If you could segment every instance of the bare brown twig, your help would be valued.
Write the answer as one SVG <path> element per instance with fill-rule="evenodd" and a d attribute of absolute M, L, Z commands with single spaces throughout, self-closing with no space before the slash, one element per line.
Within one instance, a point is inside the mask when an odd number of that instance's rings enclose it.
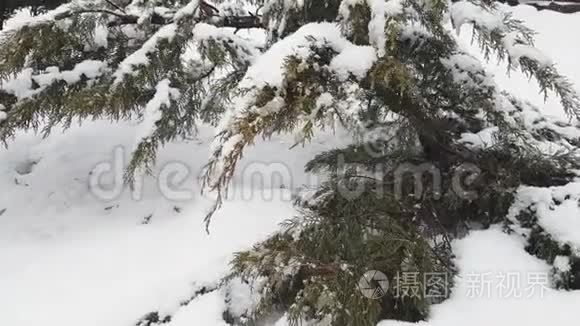
<path fill-rule="evenodd" d="M 104 0 L 108 3 L 115 8 L 121 11 L 122 13 L 127 14 L 124 9 L 112 1 L 110 0 Z"/>

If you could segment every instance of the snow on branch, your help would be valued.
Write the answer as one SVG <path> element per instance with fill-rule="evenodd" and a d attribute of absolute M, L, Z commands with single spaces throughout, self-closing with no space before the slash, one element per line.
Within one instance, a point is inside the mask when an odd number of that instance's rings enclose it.
<path fill-rule="evenodd" d="M 521 186 L 516 193 L 516 199 L 514 204 L 511 208 L 507 218 L 517 225 L 520 224 L 516 217 L 527 209 L 533 209 L 536 213 L 538 217 L 538 224 L 560 243 L 569 245 L 576 252 L 580 253 L 580 221 L 577 216 L 580 216 L 580 206 L 577 204 L 580 199 L 580 182 L 572 182 L 563 186 L 547 187 L 539 187 Z"/>
<path fill-rule="evenodd" d="M 232 173 L 246 146 L 252 143 L 258 135 L 267 136 L 279 117 L 285 116 L 291 130 L 299 129 L 301 136 L 299 141 L 303 141 L 312 130 L 315 119 L 329 118 L 324 111 L 331 111 L 330 115 L 346 116 L 354 121 L 358 111 L 362 106 L 358 98 L 362 97 L 362 92 L 356 81 L 365 77 L 378 58 L 374 47 L 354 45 L 343 36 L 338 25 L 331 23 L 310 23 L 274 44 L 270 49 L 256 59 L 238 86 L 238 97 L 232 101 L 236 104 L 223 119 L 218 129 L 218 135 L 212 145 L 213 156 L 207 167 L 204 182 L 208 189 L 218 190 L 220 196 L 225 195 Z M 286 103 L 295 99 L 290 93 L 297 91 L 303 93 L 294 87 L 293 82 L 308 88 L 300 80 L 301 73 L 305 76 L 319 75 L 326 80 L 327 85 L 320 85 L 318 89 L 299 96 L 312 98 L 314 106 L 306 108 L 304 103 Z M 332 52 L 329 64 L 325 65 L 307 61 L 311 59 L 322 60 L 315 51 L 318 50 Z M 221 204 L 218 198 L 216 209 Z"/>
<path fill-rule="evenodd" d="M 278 105 L 261 106 L 256 104 L 256 94 L 265 87 L 276 89 L 282 89 L 285 76 L 285 66 L 287 58 L 292 57 L 305 59 L 312 53 L 310 46 L 327 46 L 333 49 L 337 54 L 330 64 L 330 68 L 342 77 L 351 73 L 360 77 L 365 75 L 377 58 L 376 51 L 367 46 L 356 46 L 349 42 L 341 33 L 340 29 L 336 24 L 328 23 L 312 23 L 304 26 L 295 33 L 276 43 L 265 53 L 258 58 L 254 64 L 250 66 L 244 78 L 240 83 L 239 88 L 245 90 L 238 103 L 238 107 L 225 122 L 222 127 L 231 132 L 231 122 L 243 115 L 249 114 L 247 110 L 258 112 L 262 118 L 272 113 L 276 113 Z"/>
<path fill-rule="evenodd" d="M 40 24 L 47 23 L 60 19 L 68 15 L 75 6 L 77 2 L 76 0 L 75 1 L 71 1 L 45 13 L 37 16 L 33 16 L 25 18 L 20 18 L 17 20 L 8 20 L 5 28 L 0 30 L 0 36 L 6 32 L 20 29 L 25 27 L 29 27 Z"/>
<path fill-rule="evenodd" d="M 574 89 L 572 84 L 563 76 L 559 73 L 550 59 L 534 46 L 533 41 L 534 32 L 517 19 L 512 18 L 510 14 L 502 11 L 494 4 L 490 4 L 474 0 L 463 0 L 452 4 L 449 9 L 452 22 L 458 34 L 464 24 L 473 24 L 475 38 L 487 59 L 493 53 L 497 54 L 499 60 L 507 60 L 509 70 L 518 68 L 529 77 L 534 77 L 540 86 L 540 92 L 547 98 L 549 90 L 553 92 L 559 97 L 564 111 L 572 118 L 580 119 L 580 97 Z"/>
<path fill-rule="evenodd" d="M 180 93 L 178 89 L 170 87 L 170 79 L 163 79 L 157 84 L 155 94 L 151 100 L 147 104 L 144 109 L 143 117 L 143 121 L 140 123 L 136 138 L 137 140 L 137 144 L 148 141 L 155 131 L 157 122 L 162 118 L 163 113 L 162 108 L 171 108 L 171 101 L 175 101 L 180 97 Z"/>
<path fill-rule="evenodd" d="M 367 0 L 369 6 L 371 10 L 372 17 L 369 26 L 369 35 L 371 42 L 378 50 L 378 55 L 381 57 L 385 55 L 386 51 L 387 36 L 385 32 L 388 18 L 402 14 L 403 10 L 403 1 L 399 0 L 386 1 L 380 0 Z"/>
<path fill-rule="evenodd" d="M 153 97 L 147 103 L 144 108 L 142 121 L 138 127 L 136 134 L 136 141 L 131 160 L 125 172 L 125 178 L 126 182 L 133 186 L 142 181 L 143 175 L 150 172 L 150 165 L 154 162 L 160 142 L 158 134 L 161 128 L 159 125 L 166 114 L 164 110 L 176 109 L 171 105 L 181 97 L 181 92 L 177 89 L 170 86 L 171 82 L 169 79 L 164 79 L 157 83 Z"/>
<path fill-rule="evenodd" d="M 348 19 L 351 15 L 351 11 L 356 5 L 360 5 L 366 3 L 370 9 L 371 13 L 371 19 L 368 25 L 369 37 L 371 44 L 378 49 L 378 53 L 379 57 L 385 56 L 386 50 L 387 38 L 386 31 L 387 27 L 392 18 L 403 14 L 404 10 L 403 0 L 393 0 L 389 1 L 377 0 L 343 0 L 340 5 L 339 10 L 340 15 L 345 19 Z"/>
<path fill-rule="evenodd" d="M 227 46 L 227 50 L 230 52 L 234 51 L 235 54 L 232 59 L 239 62 L 250 63 L 254 61 L 261 53 L 259 46 L 254 42 L 236 35 L 236 33 L 230 29 L 226 29 L 218 27 L 217 26 L 205 23 L 197 23 L 193 29 L 193 40 L 207 47 L 212 42 L 223 46 Z"/>
<path fill-rule="evenodd" d="M 147 65 L 149 62 L 148 54 L 154 52 L 160 42 L 163 40 L 171 41 L 175 36 L 177 29 L 177 24 L 169 24 L 161 28 L 142 45 L 141 48 L 136 51 L 124 59 L 119 65 L 115 73 L 114 74 L 115 84 L 122 82 L 125 75 L 128 75 L 133 73 L 135 67 L 142 65 Z"/>
<path fill-rule="evenodd" d="M 14 78 L 5 81 L 1 84 L 0 89 L 14 95 L 19 99 L 25 99 L 41 93 L 51 85 L 58 81 L 65 81 L 70 86 L 79 82 L 84 78 L 91 80 L 98 78 L 108 70 L 107 65 L 104 61 L 90 60 L 86 60 L 74 66 L 74 69 L 67 71 L 60 71 L 58 67 L 48 67 L 45 72 L 40 74 L 33 75 L 33 69 L 26 69 Z"/>

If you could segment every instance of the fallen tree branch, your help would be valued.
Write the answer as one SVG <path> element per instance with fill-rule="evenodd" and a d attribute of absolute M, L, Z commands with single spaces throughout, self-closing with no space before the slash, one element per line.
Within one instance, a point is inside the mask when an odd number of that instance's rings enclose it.
<path fill-rule="evenodd" d="M 211 24 L 220 27 L 227 27 L 234 28 L 237 30 L 241 29 L 260 28 L 264 28 L 260 16 L 250 15 L 244 16 L 216 16 L 218 15 L 206 16 L 204 20 L 211 20 Z M 79 15 L 87 13 L 98 13 L 113 16 L 116 18 L 108 23 L 109 26 L 119 26 L 124 25 L 137 24 L 140 18 L 140 16 L 124 14 L 106 9 L 81 9 L 79 10 L 72 10 L 63 13 L 54 18 L 59 20 L 71 17 L 75 15 Z M 149 18 L 149 23 L 156 25 L 164 25 L 172 23 L 172 19 L 167 18 L 155 13 Z"/>
<path fill-rule="evenodd" d="M 237 29 L 264 28 L 260 18 L 252 15 L 246 16 L 213 16 L 211 24 L 220 27 L 229 27 Z M 131 24 L 135 24 L 139 21 L 139 16 L 127 15 L 120 15 L 114 14 L 120 19 L 109 22 L 109 26 L 115 26 Z M 150 19 L 150 23 L 157 25 L 163 25 L 171 23 L 173 21 L 156 14 L 153 14 Z"/>
<path fill-rule="evenodd" d="M 535 7 L 538 11 L 545 10 L 554 11 L 556 12 L 568 14 L 579 12 L 580 12 L 580 3 L 576 4 L 577 3 L 571 4 L 565 4 L 565 5 L 554 2 L 550 2 L 549 4 L 529 3 L 524 3 L 527 5 Z"/>

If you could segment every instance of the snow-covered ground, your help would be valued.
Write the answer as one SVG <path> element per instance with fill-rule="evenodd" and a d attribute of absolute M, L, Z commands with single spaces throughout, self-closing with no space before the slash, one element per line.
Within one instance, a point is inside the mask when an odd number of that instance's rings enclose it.
<path fill-rule="evenodd" d="M 180 305 L 203 288 L 212 286 L 228 272 L 228 263 L 234 252 L 248 248 L 275 231 L 280 221 L 294 214 L 290 198 L 293 191 L 302 184 L 312 182 L 311 177 L 302 172 L 304 163 L 316 153 L 342 140 L 336 135 L 322 135 L 307 147 L 289 150 L 293 140 L 280 137 L 259 143 L 247 153 L 234 181 L 232 197 L 216 215 L 207 235 L 203 219 L 212 199 L 201 194 L 197 178 L 209 155 L 207 148 L 213 131 L 204 126 L 196 139 L 168 146 L 161 151 L 155 173 L 162 182 L 161 188 L 154 179 L 148 179 L 141 189 L 144 193 L 135 197 L 128 188 L 120 194 L 106 187 L 99 192 L 90 186 L 102 175 L 101 183 L 107 185 L 115 172 L 122 168 L 123 158 L 115 155 L 116 149 L 123 148 L 129 151 L 133 148 L 137 130 L 135 125 L 96 121 L 72 128 L 63 134 L 56 130 L 47 140 L 28 132 L 21 134 L 8 149 L 0 149 L 0 311 L 2 325 L 19 326 L 43 325 L 48 326 L 133 326 L 147 313 L 158 311 L 161 316 L 174 315 L 168 326 L 195 325 L 226 325 L 222 318 L 225 294 L 219 291 L 201 295 L 186 305 Z M 460 271 L 451 299 L 434 307 L 431 320 L 424 324 L 432 326 L 494 325 L 507 326 L 579 325 L 576 307 L 580 306 L 580 292 L 560 292 L 549 289 L 528 298 L 525 292 L 531 287 L 525 276 L 546 274 L 549 266 L 524 252 L 523 240 L 493 229 L 476 232 L 454 244 Z M 556 61 L 562 71 L 580 85 L 580 39 L 572 34 L 580 24 L 580 15 L 564 15 L 547 11 L 539 13 L 531 7 L 519 6 L 514 13 L 539 32 L 536 45 Z M 489 63 L 501 86 L 543 107 L 546 114 L 563 115 L 555 99 L 545 104 L 536 87 L 523 76 L 513 73 L 510 79 L 505 76 L 505 67 Z M 520 275 L 522 281 L 509 291 L 523 292 L 523 298 L 499 295 L 504 285 L 499 275 Z M 473 275 L 489 275 L 488 292 L 474 298 Z M 172 173 L 187 171 L 187 179 L 182 182 L 173 183 Z M 254 172 L 267 170 L 264 188 Z M 403 324 L 386 320 L 381 326 Z"/>
<path fill-rule="evenodd" d="M 115 194 L 108 186 L 116 170 L 122 171 L 122 160 L 116 166 L 115 148 L 132 148 L 136 127 L 128 125 L 111 125 L 107 122 L 92 122 L 72 129 L 63 134 L 58 131 L 45 140 L 31 134 L 23 134 L 6 150 L 0 151 L 0 213 L 0 294 L 0 306 L 6 325 L 32 325 L 41 323 L 51 325 L 133 325 L 142 316 L 153 311 L 171 315 L 179 308 L 179 304 L 204 286 L 210 286 L 226 275 L 233 253 L 250 247 L 274 231 L 282 220 L 292 216 L 291 193 L 295 186 L 289 182 L 310 182 L 301 168 L 311 156 L 307 150 L 289 151 L 290 143 L 276 138 L 249 152 L 234 185 L 233 195 L 215 216 L 208 235 L 202 222 L 213 199 L 200 194 L 197 178 L 209 155 L 207 145 L 213 133 L 202 127 L 199 139 L 166 147 L 160 154 L 156 175 L 161 178 L 163 169 L 171 164 L 189 168 L 185 182 L 172 185 L 171 175 L 164 179 L 172 192 L 158 186 L 154 179 L 146 180 L 141 198 L 134 199 L 132 190 L 127 189 L 118 197 L 105 200 L 99 197 L 102 191 L 106 195 Z M 222 312 L 214 306 L 217 316 L 204 307 L 196 313 L 196 321 L 203 325 L 211 325 Z M 102 171 L 101 190 L 90 187 L 99 166 L 110 167 L 112 171 Z M 270 168 L 272 177 L 265 180 L 265 190 L 255 173 L 264 168 Z M 319 139 L 309 150 L 317 152 L 333 139 Z"/>

